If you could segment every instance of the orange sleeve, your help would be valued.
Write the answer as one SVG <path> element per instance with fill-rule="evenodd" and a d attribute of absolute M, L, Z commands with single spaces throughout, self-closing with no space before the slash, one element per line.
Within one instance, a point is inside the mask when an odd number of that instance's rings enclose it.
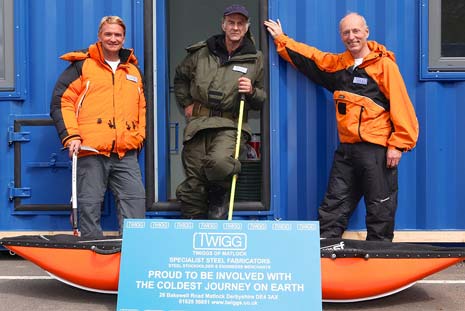
<path fill-rule="evenodd" d="M 387 60 L 383 65 L 384 78 L 383 85 L 390 101 L 390 116 L 394 129 L 387 143 L 389 148 L 396 148 L 404 151 L 408 151 L 414 148 L 417 142 L 419 133 L 419 125 L 413 105 L 409 97 L 404 81 L 396 64 L 392 60 Z"/>

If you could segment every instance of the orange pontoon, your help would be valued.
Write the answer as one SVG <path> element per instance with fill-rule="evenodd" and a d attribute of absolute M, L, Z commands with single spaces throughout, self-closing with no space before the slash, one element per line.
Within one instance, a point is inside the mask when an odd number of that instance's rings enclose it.
<path fill-rule="evenodd" d="M 321 262 L 322 296 L 324 301 L 333 302 L 347 302 L 374 299 L 392 294 L 411 286 L 417 281 L 446 268 L 465 259 L 465 248 L 438 247 L 429 245 L 332 239 L 321 239 Z M 82 289 L 105 293 L 117 293 L 118 285 L 121 243 L 121 239 L 108 239 L 91 241 L 70 235 L 56 235 L 52 236 L 23 236 L 0 239 L 0 244 L 24 258 L 34 263 L 59 280 Z"/>
<path fill-rule="evenodd" d="M 431 245 L 417 244 L 351 240 L 331 239 L 321 239 L 321 263 L 322 293 L 323 300 L 329 302 L 353 302 L 374 299 L 390 295 L 410 287 L 420 280 L 459 262 L 465 260 L 465 248 L 436 247 Z"/>
<path fill-rule="evenodd" d="M 72 235 L 53 235 L 41 236 L 20 236 L 0 239 L 0 244 L 11 251 L 35 264 L 43 269 L 53 277 L 68 284 L 83 289 L 103 293 L 111 293 L 116 294 L 118 287 L 121 246 L 121 239 L 86 240 Z"/>

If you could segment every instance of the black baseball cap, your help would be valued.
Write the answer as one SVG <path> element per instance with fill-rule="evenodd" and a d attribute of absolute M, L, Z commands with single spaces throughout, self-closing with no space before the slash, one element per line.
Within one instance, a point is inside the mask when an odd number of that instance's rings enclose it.
<path fill-rule="evenodd" d="M 240 14 L 244 16 L 248 19 L 249 18 L 249 14 L 247 10 L 244 6 L 235 4 L 230 6 L 225 9 L 224 14 L 223 16 L 227 16 L 233 14 Z"/>

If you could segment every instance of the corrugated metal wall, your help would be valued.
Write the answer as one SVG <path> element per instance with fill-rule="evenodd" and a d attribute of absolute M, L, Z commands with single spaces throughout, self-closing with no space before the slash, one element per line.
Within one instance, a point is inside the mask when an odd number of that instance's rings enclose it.
<path fill-rule="evenodd" d="M 0 230 L 57 230 L 70 227 L 65 213 L 55 212 L 31 212 L 35 217 L 19 215 L 13 208 L 13 203 L 9 198 L 9 188 L 14 178 L 14 161 L 15 153 L 13 145 L 6 142 L 7 132 L 13 120 L 19 118 L 48 118 L 51 94 L 58 76 L 69 64 L 59 59 L 60 55 L 70 51 L 84 49 L 97 40 L 98 26 L 101 18 L 106 15 L 120 15 L 124 20 L 127 27 L 125 47 L 133 47 L 142 67 L 144 63 L 143 28 L 143 0 L 14 0 L 15 48 L 17 89 L 13 93 L 2 92 L 0 99 L 0 127 L 3 131 L 3 139 L 0 145 L 0 184 L 3 191 L 0 200 Z M 53 179 L 42 182 L 57 185 L 47 190 L 50 197 L 63 186 Z M 34 132 L 28 144 L 36 146 L 35 153 L 39 154 L 40 146 Z M 31 189 L 31 195 L 34 200 L 44 194 L 38 189 Z M 109 227 L 104 223 L 104 228 Z"/>
<path fill-rule="evenodd" d="M 22 25 L 26 25 L 27 38 L 26 55 L 28 55 L 28 74 L 30 89 L 28 100 L 32 103 L 26 103 L 22 113 L 49 113 L 49 99 L 57 77 L 69 63 L 59 60 L 59 56 L 69 51 L 78 50 L 86 48 L 92 43 L 97 41 L 98 26 L 102 17 L 108 15 L 117 15 L 123 18 L 126 24 L 127 30 L 125 46 L 134 48 L 139 61 L 143 66 L 143 40 L 142 1 L 129 0 L 69 0 L 65 1 L 48 0 L 22 1 L 26 7 L 26 19 Z"/>
<path fill-rule="evenodd" d="M 344 50 L 338 34 L 338 22 L 347 12 L 357 12 L 365 16 L 370 29 L 370 38 L 384 44 L 396 54 L 398 64 L 415 107 L 420 124 L 420 137 L 415 150 L 402 156 L 399 174 L 399 201 L 396 230 L 409 229 L 427 230 L 442 229 L 465 229 L 465 209 L 462 196 L 465 192 L 463 179 L 465 148 L 465 123 L 461 112 L 465 110 L 462 96 L 465 92 L 465 82 L 448 82 L 434 81 L 424 82 L 419 80 L 420 36 L 419 12 L 424 0 L 387 0 L 383 1 L 363 0 L 289 0 L 285 1 L 269 0 L 270 18 L 281 20 L 285 32 L 290 36 L 326 51 L 339 52 Z M 271 111 L 272 201 L 274 205 L 283 208 L 281 217 L 289 219 L 315 219 L 317 209 L 324 193 L 334 150 L 337 145 L 337 136 L 332 99 L 329 92 L 322 90 L 277 57 L 273 49 L 270 54 Z M 351 221 L 350 229 L 364 229 L 364 208 L 359 208 Z M 274 47 L 270 40 L 270 48 Z"/>
<path fill-rule="evenodd" d="M 338 24 L 341 17 L 350 11 L 356 11 L 365 16 L 370 27 L 370 38 L 384 44 L 395 53 L 420 123 L 420 137 L 416 150 L 404 155 L 400 167 L 400 187 L 397 229 L 429 230 L 440 229 L 465 229 L 465 208 L 462 203 L 465 184 L 461 177 L 465 169 L 465 147 L 464 141 L 465 127 L 461 112 L 465 110 L 461 94 L 465 94 L 465 82 L 419 81 L 420 37 L 419 11 L 424 0 L 268 0 L 270 17 L 282 21 L 286 33 L 300 41 L 306 42 L 328 51 L 341 52 L 344 48 L 338 36 Z M 271 155 L 271 203 L 276 216 L 285 219 L 313 220 L 325 190 L 334 149 L 337 145 L 337 135 L 331 94 L 314 85 L 284 62 L 272 50 L 270 54 Z M 5 131 L 9 124 L 9 115 L 48 115 L 50 95 L 57 77 L 67 64 L 57 58 L 67 51 L 84 48 L 96 40 L 98 22 L 103 15 L 120 15 L 127 23 L 128 31 L 125 46 L 134 48 L 139 61 L 143 65 L 143 0 L 16 0 L 15 23 L 18 27 L 15 53 L 20 59 L 18 66 L 21 82 L 19 99 L 2 98 L 0 105 L 0 125 Z M 6 144 L 0 144 L 0 183 L 6 188 L 12 177 L 13 149 Z M 8 194 L 1 199 L 2 218 L 9 228 L 29 228 L 27 221 L 21 222 L 10 215 Z M 352 229 L 364 229 L 364 209 L 358 209 L 350 225 Z M 156 66 L 166 73 L 165 65 L 169 52 L 160 54 Z M 163 16 L 165 8 L 163 0 L 157 0 L 157 16 Z M 166 104 L 160 95 L 157 102 L 159 108 Z M 161 82 L 157 93 L 168 92 Z M 161 35 L 156 42 L 159 47 L 165 44 Z M 41 217 L 37 221 L 47 226 Z"/>

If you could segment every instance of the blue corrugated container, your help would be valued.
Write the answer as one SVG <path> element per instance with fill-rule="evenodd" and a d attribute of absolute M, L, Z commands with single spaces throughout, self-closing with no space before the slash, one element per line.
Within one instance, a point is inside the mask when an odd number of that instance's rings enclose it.
<path fill-rule="evenodd" d="M 4 194 L 0 201 L 0 231 L 54 231 L 69 230 L 68 213 L 64 208 L 69 193 L 54 193 L 54 189 L 42 189 L 40 183 L 67 180 L 70 171 L 62 154 L 45 143 L 56 138 L 47 123 L 50 95 L 58 76 L 68 64 L 57 57 L 68 51 L 85 48 L 97 39 L 97 28 L 100 18 L 105 15 L 119 15 L 125 20 L 128 30 L 125 46 L 133 47 L 142 67 L 147 63 L 145 51 L 151 47 L 156 53 L 152 70 L 155 116 L 155 180 L 154 199 L 166 200 L 168 167 L 167 150 L 169 146 L 166 119 L 170 87 L 168 61 L 170 54 L 167 43 L 168 17 L 167 1 L 157 0 L 150 2 L 154 8 L 153 46 L 147 48 L 144 36 L 144 9 L 150 0 L 66 0 L 15 0 L 14 4 L 16 76 L 17 86 L 14 92 L 0 92 L 0 127 L 4 129 L 10 143 L 0 144 L 0 183 Z M 344 48 L 338 33 L 339 20 L 348 12 L 354 11 L 364 15 L 370 28 L 370 38 L 385 45 L 396 54 L 397 61 L 417 113 L 420 125 L 420 137 L 416 148 L 402 157 L 399 174 L 399 202 L 396 224 L 398 237 L 416 240 L 438 239 L 465 242 L 465 213 L 461 197 L 465 184 L 460 177 L 465 168 L 465 146 L 462 141 L 465 134 L 465 123 L 461 119 L 461 111 L 465 110 L 461 94 L 465 93 L 465 81 L 420 79 L 422 52 L 422 14 L 428 0 L 285 0 L 253 0 L 240 2 L 258 4 L 273 19 L 280 19 L 287 34 L 297 40 L 313 45 L 324 51 L 342 52 Z M 334 151 L 338 143 L 332 95 L 314 84 L 277 56 L 273 42 L 269 38 L 269 107 L 270 213 L 265 217 L 295 220 L 316 220 L 317 210 L 325 190 Z M 35 177 L 40 165 L 31 162 L 20 169 L 15 166 L 20 150 L 24 155 L 37 153 L 43 166 L 57 161 L 63 164 L 62 168 L 54 167 L 43 177 Z M 104 208 L 104 227 L 109 230 L 115 230 L 114 203 L 109 199 Z M 362 203 L 350 222 L 350 230 L 355 232 L 364 231 L 364 208 Z M 34 212 L 22 207 L 33 204 L 43 207 Z M 55 201 L 61 208 L 45 208 L 46 202 Z M 425 237 L 404 234 L 403 231 L 423 233 Z M 18 161 L 34 161 L 25 156 Z M 148 217 L 159 217 L 157 213 L 149 213 Z M 260 25 L 261 36 L 267 35 Z M 29 120 L 39 120 L 39 126 Z M 437 230 L 448 235 L 437 235 Z M 13 142 L 25 138 L 24 142 Z"/>
<path fill-rule="evenodd" d="M 287 34 L 295 39 L 315 46 L 324 51 L 342 52 L 344 48 L 339 38 L 338 27 L 339 20 L 348 12 L 357 12 L 365 16 L 370 29 L 370 39 L 380 42 L 394 52 L 420 123 L 420 134 L 417 146 L 412 152 L 403 155 L 399 173 L 399 202 L 395 230 L 460 230 L 454 238 L 464 242 L 465 214 L 461 197 L 463 182 L 460 177 L 464 167 L 463 161 L 464 145 L 462 141 L 464 127 L 461 121 L 462 99 L 460 95 L 465 91 L 465 81 L 420 81 L 420 12 L 428 1 L 372 1 L 368 0 L 346 1 L 333 0 L 325 1 L 270 1 L 269 5 L 270 18 L 280 19 Z M 315 219 L 318 206 L 324 193 L 334 150 L 338 144 L 332 99 L 328 92 L 318 87 L 277 57 L 275 51 L 270 51 L 270 69 L 271 89 L 276 91 L 270 94 L 273 131 L 272 135 L 273 175 L 273 203 L 279 205 L 283 218 L 298 219 Z M 354 230 L 364 230 L 365 214 L 363 206 L 356 211 L 349 227 Z"/>

